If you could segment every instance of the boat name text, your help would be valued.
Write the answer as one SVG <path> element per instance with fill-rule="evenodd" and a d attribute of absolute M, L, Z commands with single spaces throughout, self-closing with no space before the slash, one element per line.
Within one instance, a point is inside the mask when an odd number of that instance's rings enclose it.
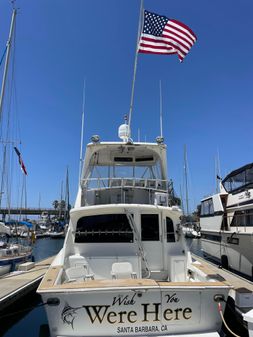
<path fill-rule="evenodd" d="M 150 304 L 142 303 L 141 306 L 141 318 L 138 312 L 133 310 L 129 311 L 125 311 L 125 310 L 117 312 L 109 309 L 112 306 L 108 305 L 91 305 L 83 306 L 92 324 L 95 323 L 101 323 L 107 322 L 110 324 L 122 324 L 129 323 L 133 324 L 138 321 L 147 322 L 158 322 L 162 320 L 169 321 L 173 321 L 188 320 L 192 318 L 192 310 L 190 307 L 180 308 L 167 308 L 161 312 L 160 308 L 162 303 L 154 303 Z"/>

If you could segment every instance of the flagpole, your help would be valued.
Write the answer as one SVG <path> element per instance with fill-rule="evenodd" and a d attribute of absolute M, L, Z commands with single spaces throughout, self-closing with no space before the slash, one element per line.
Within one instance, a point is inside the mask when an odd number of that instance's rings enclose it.
<path fill-rule="evenodd" d="M 134 66 L 133 78 L 132 85 L 131 97 L 129 113 L 128 125 L 129 127 L 129 136 L 130 138 L 131 130 L 131 123 L 133 106 L 134 96 L 135 83 L 137 67 L 138 56 L 138 52 L 139 40 L 141 32 L 143 17 L 143 4 L 144 0 L 141 0 L 140 9 L 139 21 L 138 30 L 137 40 L 136 47 L 135 57 Z"/>

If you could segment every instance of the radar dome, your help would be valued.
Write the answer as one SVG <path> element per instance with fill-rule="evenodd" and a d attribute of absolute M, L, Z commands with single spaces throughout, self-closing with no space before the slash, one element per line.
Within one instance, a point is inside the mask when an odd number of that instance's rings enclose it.
<path fill-rule="evenodd" d="M 118 133 L 119 138 L 126 142 L 129 140 L 130 136 L 130 129 L 128 124 L 123 124 L 119 126 Z"/>

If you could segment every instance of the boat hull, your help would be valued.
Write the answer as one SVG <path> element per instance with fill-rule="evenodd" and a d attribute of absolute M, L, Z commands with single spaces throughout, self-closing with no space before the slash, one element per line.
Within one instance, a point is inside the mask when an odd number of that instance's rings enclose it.
<path fill-rule="evenodd" d="M 8 258 L 0 258 L 0 276 L 4 275 L 7 273 L 17 270 L 18 265 L 29 261 L 32 261 L 32 253 L 28 253 L 21 256 L 17 256 Z"/>
<path fill-rule="evenodd" d="M 221 323 L 217 305 L 213 298 L 217 294 L 227 297 L 228 288 L 213 285 L 201 284 L 195 285 L 186 282 L 180 286 L 171 285 L 167 282 L 153 282 L 153 286 L 138 286 L 138 281 L 142 285 L 142 280 L 136 280 L 136 286 L 129 288 L 125 279 L 125 286 L 116 287 L 108 286 L 101 288 L 80 287 L 77 283 L 72 287 L 71 292 L 54 289 L 53 293 L 40 291 L 44 302 L 51 304 L 46 306 L 51 336 L 121 336 L 129 335 L 134 336 L 142 335 L 165 336 L 171 336 L 175 334 L 197 335 L 207 331 L 219 331 Z M 93 281 L 89 281 L 85 283 L 92 285 Z"/>
<path fill-rule="evenodd" d="M 226 268 L 229 268 L 235 271 L 252 278 L 253 280 L 253 238 L 252 233 L 221 232 L 211 231 L 202 231 L 202 236 L 201 240 L 203 253 L 213 258 L 220 263 Z"/>

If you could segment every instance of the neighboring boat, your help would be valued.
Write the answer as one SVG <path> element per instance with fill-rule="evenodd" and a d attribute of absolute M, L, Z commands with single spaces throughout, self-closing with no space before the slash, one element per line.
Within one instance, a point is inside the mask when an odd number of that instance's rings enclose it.
<path fill-rule="evenodd" d="M 49 230 L 49 229 L 51 225 L 50 217 L 48 212 L 47 211 L 43 211 L 41 214 L 40 218 L 37 223 L 38 227 L 43 231 L 43 230 L 45 231 Z"/>
<path fill-rule="evenodd" d="M 60 222 L 57 222 L 53 224 L 51 228 L 47 233 L 50 238 L 55 239 L 60 239 L 65 237 L 65 229 L 66 225 L 65 224 Z"/>
<path fill-rule="evenodd" d="M 49 237 L 53 239 L 64 238 L 65 236 L 65 232 L 63 231 L 51 231 L 53 232 L 48 232 Z"/>
<path fill-rule="evenodd" d="M 253 279 L 253 163 L 251 163 L 231 172 L 220 183 L 220 192 L 204 199 L 201 202 L 200 224 L 202 237 L 202 247 L 204 254 L 213 258 L 220 262 L 223 267 L 232 269 Z"/>
<path fill-rule="evenodd" d="M 221 320 L 216 302 L 227 298 L 230 287 L 227 283 L 220 281 L 213 275 L 207 275 L 202 265 L 192 260 L 182 233 L 180 223 L 181 210 L 176 206 L 169 206 L 166 154 L 166 146 L 161 138 L 157 138 L 157 143 L 134 143 L 128 136 L 128 125 L 123 123 L 118 131 L 123 142 L 100 142 L 98 136 L 91 137 L 93 142 L 88 144 L 77 196 L 74 208 L 70 212 L 70 221 L 63 248 L 56 257 L 43 279 L 38 289 L 46 306 L 51 337 L 62 336 L 138 336 L 168 336 L 209 337 L 219 336 L 218 332 L 221 327 Z"/>
<path fill-rule="evenodd" d="M 0 241 L 0 276 L 1 276 L 12 271 L 16 270 L 19 264 L 32 260 L 32 248 L 29 246 L 22 245 L 18 243 L 10 243 L 9 240 L 10 233 L 10 228 L 3 223 L 0 223 L 0 234 L 6 236 L 8 236 L 7 237 Z"/>
<path fill-rule="evenodd" d="M 197 224 L 194 222 L 187 222 L 182 224 L 182 231 L 184 234 L 186 238 L 200 238 L 201 236 L 200 230 L 198 228 Z"/>

